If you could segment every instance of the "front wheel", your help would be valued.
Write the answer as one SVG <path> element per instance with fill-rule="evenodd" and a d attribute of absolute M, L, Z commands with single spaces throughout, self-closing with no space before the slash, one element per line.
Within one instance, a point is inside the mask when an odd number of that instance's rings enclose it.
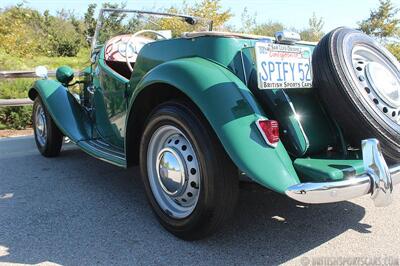
<path fill-rule="evenodd" d="M 34 102 L 33 107 L 32 119 L 34 130 L 34 135 L 36 144 L 38 149 L 43 156 L 48 157 L 54 157 L 59 155 L 61 148 L 63 139 L 63 135 L 54 122 L 46 108 L 41 101 L 40 97 L 37 97 Z"/>
<path fill-rule="evenodd" d="M 169 102 L 159 106 L 151 115 L 145 127 L 140 146 L 140 164 L 142 176 L 148 199 L 155 213 L 163 226 L 169 231 L 180 238 L 188 240 L 200 239 L 210 234 L 220 227 L 231 214 L 234 208 L 238 191 L 238 181 L 236 169 L 207 123 L 195 107 L 185 102 Z"/>

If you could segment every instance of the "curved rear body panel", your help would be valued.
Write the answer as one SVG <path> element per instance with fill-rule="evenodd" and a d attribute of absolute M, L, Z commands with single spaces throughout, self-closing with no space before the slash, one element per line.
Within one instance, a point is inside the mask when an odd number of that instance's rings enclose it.
<path fill-rule="evenodd" d="M 267 146 L 256 126 L 255 121 L 266 116 L 255 100 L 252 94 L 242 81 L 226 68 L 201 58 L 187 58 L 167 62 L 158 66 L 148 73 L 138 85 L 130 101 L 130 111 L 134 105 L 136 97 L 143 91 L 149 88 L 157 88 L 151 85 L 159 83 L 167 84 L 178 89 L 190 98 L 199 108 L 209 122 L 231 159 L 244 173 L 257 182 L 273 190 L 283 193 L 289 185 L 300 183 L 290 158 L 281 142 L 275 149 Z"/>

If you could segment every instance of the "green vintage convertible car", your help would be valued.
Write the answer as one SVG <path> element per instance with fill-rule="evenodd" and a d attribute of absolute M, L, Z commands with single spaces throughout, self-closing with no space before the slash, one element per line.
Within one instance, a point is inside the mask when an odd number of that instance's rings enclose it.
<path fill-rule="evenodd" d="M 52 158 L 60 153 L 63 138 L 67 137 L 81 149 L 94 157 L 124 168 L 139 165 L 148 200 L 160 222 L 169 231 L 183 239 L 199 239 L 212 233 L 227 219 L 234 209 L 240 180 L 249 180 L 300 202 L 312 204 L 338 202 L 369 194 L 379 207 L 390 204 L 393 185 L 400 182 L 400 69 L 398 61 L 380 44 L 358 31 L 347 28 L 338 28 L 326 35 L 318 44 L 301 41 L 298 34 L 286 31 L 278 32 L 275 37 L 258 36 L 212 31 L 212 22 L 190 16 L 130 10 L 102 9 L 92 43 L 91 65 L 82 72 L 82 77 L 74 81 L 74 72 L 66 65 L 57 69 L 56 80 L 47 79 L 45 70 L 29 91 L 29 97 L 34 100 L 33 119 L 36 144 L 42 155 Z M 157 17 L 153 22 L 156 29 L 146 29 L 109 35 L 101 34 L 110 13 Z M 205 31 L 191 31 L 179 36 L 156 25 L 164 19 L 171 19 L 196 28 L 201 22 L 207 26 Z M 77 82 L 81 91 L 69 89 Z"/>

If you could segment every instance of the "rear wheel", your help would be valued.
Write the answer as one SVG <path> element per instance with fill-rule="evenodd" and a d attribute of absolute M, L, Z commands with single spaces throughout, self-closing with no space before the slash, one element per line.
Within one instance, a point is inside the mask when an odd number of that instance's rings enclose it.
<path fill-rule="evenodd" d="M 38 149 L 43 156 L 48 157 L 54 157 L 59 155 L 61 148 L 63 139 L 63 135 L 59 129 L 58 129 L 40 98 L 41 97 L 36 97 L 33 107 L 32 120 L 33 125 L 34 129 L 34 135 L 36 144 Z"/>
<path fill-rule="evenodd" d="M 238 180 L 236 168 L 226 154 L 221 145 L 203 117 L 196 111 L 194 106 L 184 102 L 169 102 L 159 106 L 149 118 L 142 137 L 140 148 L 140 165 L 147 196 L 154 211 L 162 225 L 169 231 L 179 237 L 188 240 L 192 240 L 202 238 L 210 234 L 223 224 L 232 213 L 235 205 L 238 191 Z"/>

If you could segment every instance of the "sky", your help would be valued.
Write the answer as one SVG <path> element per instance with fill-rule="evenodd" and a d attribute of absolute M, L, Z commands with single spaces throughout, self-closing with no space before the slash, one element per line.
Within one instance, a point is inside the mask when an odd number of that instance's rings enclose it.
<path fill-rule="evenodd" d="M 356 27 L 358 22 L 368 17 L 371 9 L 377 8 L 379 0 L 249 0 L 245 1 L 231 0 L 222 0 L 223 7 L 231 10 L 234 16 L 229 22 L 229 24 L 240 27 L 241 23 L 241 14 L 246 6 L 250 14 L 257 14 L 256 19 L 259 23 L 270 21 L 275 21 L 283 23 L 288 28 L 293 28 L 302 29 L 307 27 L 309 19 L 314 11 L 318 17 L 323 17 L 325 22 L 323 30 L 327 32 L 337 27 L 341 26 Z M 99 5 L 103 2 L 109 2 L 116 3 L 127 2 L 127 8 L 146 10 L 152 10 L 156 8 L 170 7 L 172 5 L 179 6 L 183 0 L 120 0 L 116 1 L 110 0 L 97 0 L 99 1 L 89 0 L 25 0 L 27 6 L 43 11 L 47 9 L 54 13 L 62 8 L 72 10 L 78 15 L 83 15 L 89 3 L 96 3 Z M 14 4 L 20 1 L 12 0 L 0 0 L 0 9 Z M 391 0 L 395 5 L 400 8 L 400 0 Z M 187 4 L 193 1 L 187 0 Z"/>

